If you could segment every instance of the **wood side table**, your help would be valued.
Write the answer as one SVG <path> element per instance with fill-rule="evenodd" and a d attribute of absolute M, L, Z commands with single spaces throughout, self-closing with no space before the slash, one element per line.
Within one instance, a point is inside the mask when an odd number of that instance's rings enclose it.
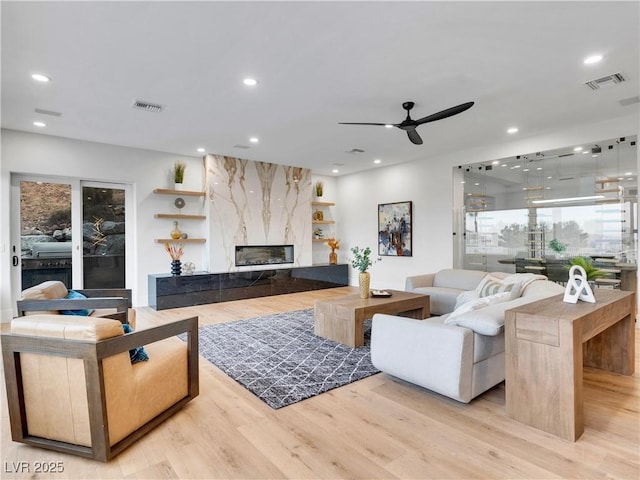
<path fill-rule="evenodd" d="M 604 289 L 595 289 L 596 304 L 579 301 L 575 304 L 565 303 L 562 295 L 552 297 L 508 310 L 505 315 L 506 379 L 506 407 L 507 415 L 519 421 L 571 441 L 576 441 L 584 431 L 583 418 L 583 364 L 626 375 L 634 374 L 635 348 L 635 317 L 636 305 L 634 292 Z"/>
<path fill-rule="evenodd" d="M 392 293 L 392 297 L 370 297 L 366 299 L 361 299 L 359 294 L 351 295 L 325 300 L 316 300 L 314 315 L 315 321 L 314 334 L 347 345 L 353 348 L 364 346 L 364 320 L 372 317 L 375 313 L 398 314 L 416 319 L 424 319 L 430 316 L 430 299 L 428 295 L 392 290 L 386 290 Z"/>

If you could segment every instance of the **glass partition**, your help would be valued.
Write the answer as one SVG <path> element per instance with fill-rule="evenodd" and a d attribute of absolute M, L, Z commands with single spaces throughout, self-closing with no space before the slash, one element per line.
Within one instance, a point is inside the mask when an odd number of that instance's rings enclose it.
<path fill-rule="evenodd" d="M 546 265 L 552 260 L 565 260 L 577 256 L 588 256 L 621 264 L 635 264 L 637 260 L 637 149 L 635 136 L 602 141 L 587 145 L 577 145 L 553 151 L 535 153 L 480 163 L 454 167 L 454 180 L 463 188 L 454 188 L 462 197 L 454 201 L 463 207 L 455 209 L 464 219 L 453 223 L 464 227 L 463 235 L 457 235 L 455 267 L 480 270 L 515 272 L 521 270 L 546 273 Z"/>

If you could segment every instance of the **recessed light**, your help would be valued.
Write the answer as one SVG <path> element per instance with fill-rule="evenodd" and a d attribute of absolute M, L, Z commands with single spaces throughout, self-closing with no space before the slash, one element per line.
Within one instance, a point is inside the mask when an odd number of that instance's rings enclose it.
<path fill-rule="evenodd" d="M 552 176 L 548 176 L 547 179 L 552 179 L 553 177 Z"/>
<path fill-rule="evenodd" d="M 201 147 L 199 148 L 197 148 L 197 152 L 202 153 L 206 152 L 206 149 Z"/>
<path fill-rule="evenodd" d="M 258 84 L 258 82 L 256 79 L 252 78 L 245 78 L 243 81 L 244 84 L 248 86 L 254 86 Z"/>
<path fill-rule="evenodd" d="M 475 182 L 474 184 L 475 186 L 479 186 L 481 184 L 479 182 Z"/>
<path fill-rule="evenodd" d="M 494 165 L 498 165 L 500 162 L 497 160 L 495 160 L 491 163 Z"/>
<path fill-rule="evenodd" d="M 332 173 L 339 173 L 339 170 L 337 169 L 332 169 Z"/>
<path fill-rule="evenodd" d="M 252 143 L 258 143 L 259 141 L 260 140 L 256 137 L 252 137 L 248 140 Z"/>
<path fill-rule="evenodd" d="M 629 176 L 633 175 L 633 172 L 625 172 L 624 176 L 625 174 L 625 176 Z"/>
<path fill-rule="evenodd" d="M 39 127 L 46 127 L 46 123 L 39 121 L 34 121 L 33 124 L 34 126 Z"/>
<path fill-rule="evenodd" d="M 467 182 L 463 180 L 459 182 L 462 184 L 465 184 Z"/>
<path fill-rule="evenodd" d="M 376 159 L 372 162 L 375 164 L 380 164 L 381 162 L 381 160 L 380 159 Z"/>
<path fill-rule="evenodd" d="M 524 172 L 528 172 L 531 171 L 527 168 L 523 169 Z"/>
<path fill-rule="evenodd" d="M 541 171 L 542 169 L 542 167 L 537 167 L 536 170 Z"/>
<path fill-rule="evenodd" d="M 514 134 L 518 132 L 518 128 L 516 127 L 511 127 L 507 129 L 507 133 L 510 134 Z"/>
<path fill-rule="evenodd" d="M 501 167 L 507 167 L 507 164 L 502 164 Z"/>
<path fill-rule="evenodd" d="M 385 124 L 385 128 L 393 128 L 393 125 L 391 124 Z"/>
<path fill-rule="evenodd" d="M 583 147 L 579 146 L 575 147 L 573 150 L 576 152 L 582 151 L 583 149 Z"/>
<path fill-rule="evenodd" d="M 585 58 L 584 60 L 584 64 L 594 64 L 599 62 L 602 60 L 603 56 L 599 54 L 595 54 Z"/>
<path fill-rule="evenodd" d="M 32 74 L 31 78 L 36 81 L 45 83 L 51 81 L 51 78 L 43 74 L 41 74 L 35 73 L 37 74 Z"/>

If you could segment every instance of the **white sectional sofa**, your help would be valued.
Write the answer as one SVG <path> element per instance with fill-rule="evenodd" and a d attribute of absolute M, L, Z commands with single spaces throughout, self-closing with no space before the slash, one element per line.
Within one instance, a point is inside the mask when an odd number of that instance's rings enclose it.
<path fill-rule="evenodd" d="M 406 281 L 406 290 L 430 295 L 432 317 L 425 320 L 416 320 L 394 315 L 378 314 L 373 316 L 371 347 L 372 362 L 379 370 L 404 380 L 465 403 L 504 380 L 505 372 L 504 312 L 511 308 L 554 295 L 562 295 L 564 287 L 547 280 L 544 276 L 532 274 L 509 274 L 501 272 L 485 272 L 457 269 L 446 269 L 436 273 L 410 277 Z"/>

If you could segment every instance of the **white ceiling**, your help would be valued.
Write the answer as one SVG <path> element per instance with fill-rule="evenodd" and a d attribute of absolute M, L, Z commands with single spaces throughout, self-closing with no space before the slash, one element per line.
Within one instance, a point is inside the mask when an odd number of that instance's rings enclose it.
<path fill-rule="evenodd" d="M 623 107 L 619 101 L 639 96 L 639 2 L 179 2 L 2 2 L 2 127 L 193 156 L 201 145 L 209 152 L 314 169 L 319 174 L 329 174 L 337 163 L 341 175 L 375 167 L 371 161 L 381 159 L 381 166 L 431 157 L 457 150 L 508 142 L 507 126 L 518 125 L 521 138 L 575 125 L 639 113 L 638 102 Z M 415 101 L 414 119 L 469 101 L 477 104 L 463 114 L 417 127 L 425 144 L 413 145 L 402 130 L 371 126 L 345 126 L 337 122 L 399 122 L 404 119 L 403 101 Z M 583 83 L 619 71 L 629 79 L 625 83 L 592 92 Z M 161 114 L 131 109 L 134 98 L 166 105 Z M 597 65 L 583 65 L 584 57 L 599 52 L 605 59 Z M 38 71 L 53 78 L 49 84 L 37 84 L 29 76 Z M 254 76 L 261 83 L 251 88 L 241 84 L 245 76 Z M 34 113 L 36 108 L 63 113 L 60 117 Z M 44 130 L 32 126 L 34 119 L 48 123 Z M 248 143 L 251 136 L 260 137 L 257 145 Z M 357 147 L 365 153 L 345 153 Z"/>

